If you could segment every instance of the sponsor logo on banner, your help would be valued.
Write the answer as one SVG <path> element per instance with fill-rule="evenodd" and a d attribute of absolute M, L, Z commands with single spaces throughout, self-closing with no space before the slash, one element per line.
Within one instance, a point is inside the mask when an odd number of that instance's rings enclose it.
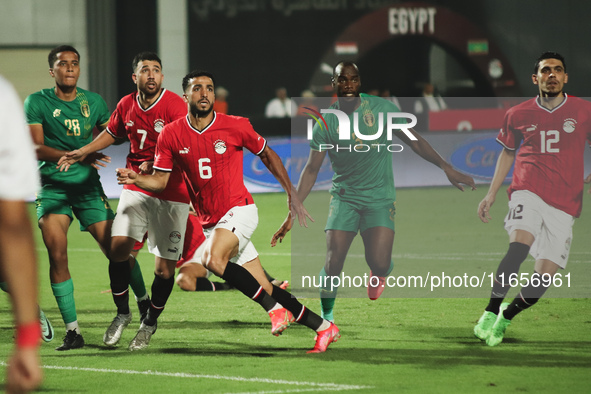
<path fill-rule="evenodd" d="M 494 137 L 484 138 L 485 139 L 468 140 L 457 147 L 450 156 L 450 161 L 453 166 L 459 170 L 477 178 L 488 180 L 493 178 L 497 160 L 503 148 Z M 509 181 L 512 177 L 513 169 L 512 167 L 505 181 Z"/>
<path fill-rule="evenodd" d="M 309 154 L 309 141 L 302 139 L 295 139 L 293 140 L 281 138 L 279 139 L 268 139 L 268 144 L 279 156 L 290 177 L 293 184 L 297 185 L 301 173 L 307 161 Z M 244 179 L 249 182 L 257 185 L 271 188 L 277 190 L 283 189 L 275 178 L 268 170 L 258 157 L 245 149 L 243 161 L 243 167 Z M 315 184 L 315 188 L 331 185 L 333 173 L 327 156 L 320 169 L 317 180 Z"/>

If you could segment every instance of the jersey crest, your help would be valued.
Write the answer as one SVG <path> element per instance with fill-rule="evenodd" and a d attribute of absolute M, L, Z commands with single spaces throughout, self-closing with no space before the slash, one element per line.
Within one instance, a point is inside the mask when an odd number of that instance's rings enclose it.
<path fill-rule="evenodd" d="M 165 124 L 164 120 L 160 119 L 158 119 L 154 121 L 154 130 L 158 133 L 160 133 L 162 130 Z"/>
<path fill-rule="evenodd" d="M 226 152 L 227 148 L 226 143 L 222 140 L 216 140 L 214 143 L 214 148 L 217 154 L 223 154 Z"/>

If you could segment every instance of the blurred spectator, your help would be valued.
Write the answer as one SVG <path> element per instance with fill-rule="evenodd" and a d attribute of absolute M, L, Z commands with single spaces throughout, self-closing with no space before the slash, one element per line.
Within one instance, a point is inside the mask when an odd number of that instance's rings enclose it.
<path fill-rule="evenodd" d="M 447 109 L 447 106 L 443 98 L 439 94 L 435 92 L 435 86 L 430 83 L 425 83 L 422 93 L 422 97 L 415 101 L 415 113 L 420 114 L 430 112 L 436 112 Z"/>
<path fill-rule="evenodd" d="M 401 110 L 401 106 L 397 97 L 392 95 L 391 94 L 389 89 L 384 89 L 380 94 L 381 97 L 392 102 L 394 104 Z"/>
<path fill-rule="evenodd" d="M 229 94 L 228 90 L 220 86 L 215 89 L 215 101 L 213 107 L 214 111 L 219 113 L 228 114 L 228 103 L 226 100 Z"/>
<path fill-rule="evenodd" d="M 319 109 L 314 100 L 315 94 L 310 90 L 304 90 L 301 94 L 302 100 L 298 107 L 297 111 L 296 116 L 305 116 L 307 112 L 311 112 L 307 108 L 314 109 L 312 110 L 318 111 Z"/>
<path fill-rule="evenodd" d="M 266 106 L 265 113 L 265 117 L 270 118 L 274 118 L 291 117 L 292 111 L 292 101 L 287 95 L 287 90 L 283 87 L 281 87 L 276 90 L 276 97 L 270 100 Z"/>

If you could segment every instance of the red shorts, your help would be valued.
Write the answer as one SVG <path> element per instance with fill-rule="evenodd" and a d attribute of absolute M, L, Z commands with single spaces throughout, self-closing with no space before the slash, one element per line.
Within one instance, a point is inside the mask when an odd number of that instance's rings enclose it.
<path fill-rule="evenodd" d="M 203 232 L 203 228 L 195 215 L 191 213 L 189 213 L 186 230 L 184 241 L 183 251 L 181 259 L 176 263 L 176 267 L 179 268 L 186 262 L 191 261 L 197 249 L 201 245 L 205 242 L 206 238 Z"/>

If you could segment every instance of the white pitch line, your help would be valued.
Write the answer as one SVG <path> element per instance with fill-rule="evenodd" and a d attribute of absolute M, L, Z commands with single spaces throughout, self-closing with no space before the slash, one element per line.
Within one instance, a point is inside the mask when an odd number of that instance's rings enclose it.
<path fill-rule="evenodd" d="M 174 373 L 168 372 L 161 372 L 148 370 L 142 371 L 115 369 L 107 369 L 79 367 L 61 366 L 43 365 L 43 369 L 106 373 L 134 375 L 162 376 L 166 377 L 187 378 L 208 379 L 258 383 L 290 385 L 295 386 L 311 386 L 314 388 L 306 389 L 298 389 L 278 391 L 265 391 L 257 392 L 257 394 L 268 393 L 287 393 L 303 391 L 337 390 L 358 390 L 372 388 L 371 386 L 352 385 L 348 385 L 332 383 L 322 383 L 299 381 L 280 380 L 264 378 L 248 378 L 236 376 L 211 375 L 205 374 L 191 374 L 178 372 Z M 0 361 L 0 366 L 6 366 L 6 362 Z"/>

